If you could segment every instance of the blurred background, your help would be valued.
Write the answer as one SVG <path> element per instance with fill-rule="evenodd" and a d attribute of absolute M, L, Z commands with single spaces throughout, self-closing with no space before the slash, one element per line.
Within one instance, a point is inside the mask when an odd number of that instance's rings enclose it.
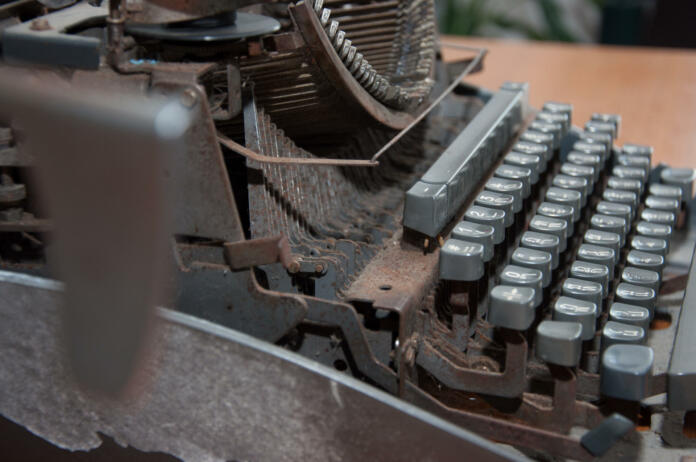
<path fill-rule="evenodd" d="M 696 48 L 696 0 L 436 0 L 440 31 L 444 34 L 567 42 Z"/>

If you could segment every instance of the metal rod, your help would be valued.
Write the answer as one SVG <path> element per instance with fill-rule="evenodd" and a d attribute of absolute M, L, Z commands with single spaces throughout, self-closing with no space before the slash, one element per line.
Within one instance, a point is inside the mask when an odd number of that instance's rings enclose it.
<path fill-rule="evenodd" d="M 219 133 L 218 134 L 218 140 L 221 144 L 243 156 L 261 163 L 280 164 L 308 165 L 329 166 L 375 167 L 379 163 L 371 160 L 339 159 L 323 158 L 306 158 L 284 157 L 277 157 L 267 156 L 256 152 L 241 145 Z"/>
<path fill-rule="evenodd" d="M 123 45 L 122 43 L 124 32 L 125 17 L 123 13 L 122 0 L 109 0 L 109 14 L 106 20 L 107 24 L 108 48 L 108 52 L 107 59 L 109 64 L 114 68 L 118 68 Z"/>

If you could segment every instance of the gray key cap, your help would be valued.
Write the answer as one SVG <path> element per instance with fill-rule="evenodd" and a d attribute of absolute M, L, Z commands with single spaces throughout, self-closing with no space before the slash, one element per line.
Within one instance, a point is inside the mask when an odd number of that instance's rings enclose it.
<path fill-rule="evenodd" d="M 633 156 L 624 154 L 620 154 L 615 157 L 615 161 L 617 165 L 628 167 L 632 167 L 639 168 L 643 170 L 649 175 L 651 168 L 650 162 L 650 158 L 641 156 Z"/>
<path fill-rule="evenodd" d="M 662 210 L 658 210 L 650 208 L 645 208 L 641 213 L 641 219 L 648 222 L 652 223 L 663 224 L 673 227 L 676 222 L 676 216 L 674 213 Z"/>
<path fill-rule="evenodd" d="M 505 219 L 505 213 L 501 210 L 494 209 L 473 205 L 465 213 L 464 218 L 468 221 L 492 226 L 494 230 L 493 240 L 494 244 L 500 244 L 505 238 L 505 227 L 504 223 Z"/>
<path fill-rule="evenodd" d="M 616 233 L 622 238 L 620 244 L 622 248 L 625 243 L 626 230 L 627 226 L 625 219 L 615 216 L 605 215 L 596 213 L 591 217 L 590 224 L 591 228 L 600 231 Z"/>
<path fill-rule="evenodd" d="M 616 216 L 622 218 L 626 221 L 627 225 L 626 234 L 630 228 L 631 219 L 633 211 L 629 205 L 616 203 L 605 201 L 599 201 L 596 207 L 596 212 L 600 214 L 612 216 Z"/>
<path fill-rule="evenodd" d="M 536 212 L 537 214 L 552 218 L 564 220 L 568 224 L 567 235 L 572 236 L 574 232 L 574 220 L 575 212 L 573 207 L 549 202 L 543 202 L 539 204 Z"/>
<path fill-rule="evenodd" d="M 514 202 L 514 197 L 511 195 L 498 193 L 484 190 L 478 194 L 475 200 L 475 204 L 484 207 L 501 210 L 505 213 L 504 222 L 505 227 L 511 226 L 514 222 L 514 214 L 513 210 Z"/>
<path fill-rule="evenodd" d="M 554 113 L 559 113 L 567 115 L 569 122 L 572 122 L 572 113 L 573 107 L 571 104 L 553 101 L 549 101 L 544 103 L 542 107 L 543 111 Z"/>
<path fill-rule="evenodd" d="M 604 145 L 606 154 L 603 158 L 603 162 L 607 162 L 606 161 L 613 148 L 613 140 L 610 134 L 606 133 L 584 131 L 579 134 L 579 141 L 588 143 Z M 574 149 L 578 149 L 576 146 Z"/>
<path fill-rule="evenodd" d="M 638 234 L 648 237 L 658 238 L 668 240 L 672 237 L 672 227 L 666 224 L 654 223 L 642 220 L 636 223 L 636 230 Z"/>
<path fill-rule="evenodd" d="M 581 207 L 585 206 L 590 189 L 590 185 L 585 178 L 574 177 L 563 174 L 556 174 L 552 181 L 552 187 L 577 191 L 581 194 Z"/>
<path fill-rule="evenodd" d="M 584 242 L 589 244 L 607 247 L 615 251 L 616 258 L 615 263 L 618 263 L 618 258 L 621 247 L 621 239 L 618 234 L 594 230 L 593 228 L 585 232 L 584 237 Z"/>
<path fill-rule="evenodd" d="M 519 92 L 528 93 L 529 89 L 529 84 L 526 82 L 522 82 L 506 81 L 501 84 L 500 89 Z"/>
<path fill-rule="evenodd" d="M 645 236 L 637 235 L 632 238 L 631 243 L 631 249 L 653 253 L 666 257 L 669 249 L 669 245 L 667 240 L 647 237 Z"/>
<path fill-rule="evenodd" d="M 634 429 L 634 422 L 618 413 L 614 413 L 604 419 L 601 423 L 583 435 L 580 440 L 582 446 L 591 454 L 596 457 L 601 457 L 607 452 L 622 438 Z"/>
<path fill-rule="evenodd" d="M 551 321 L 546 320 L 541 322 L 537 328 L 536 335 L 536 353 L 537 357 L 546 362 L 558 365 L 572 367 L 578 365 L 580 358 L 582 346 L 582 324 L 575 322 Z"/>
<path fill-rule="evenodd" d="M 614 268 L 616 259 L 614 249 L 595 245 L 587 244 L 583 244 L 578 248 L 577 255 L 577 260 L 608 266 L 610 278 L 612 278 L 614 274 Z"/>
<path fill-rule="evenodd" d="M 631 284 L 647 287 L 652 289 L 658 294 L 661 282 L 661 279 L 659 273 L 649 270 L 628 266 L 626 266 L 623 270 L 621 278 L 622 281 Z"/>
<path fill-rule="evenodd" d="M 689 168 L 666 168 L 661 171 L 660 178 L 662 183 L 681 187 L 682 191 L 682 201 L 687 202 L 693 197 L 693 192 L 694 170 Z"/>
<path fill-rule="evenodd" d="M 655 196 L 650 194 L 645 200 L 645 206 L 652 209 L 658 210 L 662 210 L 674 213 L 676 215 L 678 215 L 680 211 L 680 201 L 676 199 Z"/>
<path fill-rule="evenodd" d="M 578 221 L 580 217 L 580 213 L 583 201 L 583 194 L 575 190 L 565 189 L 551 186 L 546 192 L 545 199 L 548 202 L 574 207 L 574 221 Z"/>
<path fill-rule="evenodd" d="M 622 146 L 621 153 L 628 155 L 634 155 L 647 157 L 650 159 L 652 158 L 653 150 L 654 149 L 650 146 L 639 145 L 627 143 Z"/>
<path fill-rule="evenodd" d="M 544 133 L 532 130 L 527 130 L 520 135 L 520 142 L 525 142 L 545 146 L 546 148 L 543 152 L 543 156 L 547 162 L 551 160 L 553 156 L 554 136 L 548 133 Z M 523 149 L 516 149 L 521 152 L 527 152 Z M 542 154 L 540 153 L 534 152 L 537 154 Z"/>
<path fill-rule="evenodd" d="M 542 171 L 542 164 L 541 157 L 537 155 L 526 154 L 514 151 L 512 151 L 504 156 L 503 161 L 505 164 L 528 168 L 531 170 L 532 174 L 530 180 L 532 185 L 538 183 L 539 175 Z"/>
<path fill-rule="evenodd" d="M 615 300 L 624 303 L 646 307 L 651 313 L 651 317 L 653 312 L 656 298 L 655 290 L 645 287 L 621 282 L 617 287 L 615 293 Z"/>
<path fill-rule="evenodd" d="M 640 195 L 643 187 L 641 181 L 636 179 L 619 178 L 614 176 L 610 176 L 607 180 L 607 188 L 629 191 L 636 193 L 638 195 Z"/>
<path fill-rule="evenodd" d="M 529 221 L 529 230 L 541 233 L 544 233 L 554 235 L 559 238 L 559 252 L 565 251 L 567 244 L 567 232 L 568 228 L 567 224 L 564 220 L 556 219 L 537 214 Z"/>
<path fill-rule="evenodd" d="M 561 164 L 560 173 L 573 177 L 585 178 L 587 180 L 589 187 L 590 194 L 594 188 L 595 174 L 595 170 L 593 167 L 586 165 L 579 165 L 568 162 Z"/>
<path fill-rule="evenodd" d="M 541 251 L 548 252 L 552 257 L 551 269 L 557 269 L 559 262 L 559 257 L 560 241 L 558 237 L 554 235 L 532 231 L 525 231 L 520 240 L 520 246 L 523 247 Z"/>
<path fill-rule="evenodd" d="M 499 193 L 512 195 L 514 199 L 513 206 L 513 211 L 516 213 L 522 209 L 523 201 L 524 186 L 522 182 L 517 180 L 508 180 L 508 179 L 492 177 L 486 183 L 484 187 L 485 190 L 491 191 Z"/>
<path fill-rule="evenodd" d="M 645 307 L 618 302 L 614 302 L 609 311 L 609 320 L 625 324 L 634 325 L 643 328 L 647 333 L 650 323 L 650 311 Z"/>
<path fill-rule="evenodd" d="M 602 335 L 601 346 L 603 351 L 613 345 L 622 344 L 628 344 L 639 345 L 644 343 L 646 338 L 644 329 L 634 325 L 625 324 L 612 321 L 608 321 L 602 330 Z"/>
<path fill-rule="evenodd" d="M 616 131 L 614 125 L 607 123 L 595 121 L 587 121 L 584 127 L 585 131 L 592 133 L 602 133 L 609 134 L 612 138 L 612 143 L 616 136 Z"/>
<path fill-rule="evenodd" d="M 638 205 L 639 198 L 634 192 L 622 190 L 609 189 L 605 189 L 602 196 L 603 200 L 610 202 L 626 204 L 630 206 L 633 212 L 632 217 L 636 210 Z"/>
<path fill-rule="evenodd" d="M 434 185 L 418 181 L 409 190 L 407 194 L 407 201 L 404 206 L 404 225 L 412 229 L 434 236 L 440 232 L 442 226 L 447 221 L 448 211 L 448 187 L 446 184 L 438 185 Z"/>
<path fill-rule="evenodd" d="M 535 290 L 535 299 L 534 306 L 539 307 L 543 300 L 543 275 L 541 271 L 516 265 L 506 265 L 500 275 L 500 283 L 503 285 L 529 287 Z"/>
<path fill-rule="evenodd" d="M 652 348 L 641 345 L 613 345 L 605 350 L 602 356 L 602 360 L 600 376 L 600 390 L 603 395 L 630 401 L 639 401 L 649 396 L 654 354 Z"/>
<path fill-rule="evenodd" d="M 682 191 L 681 187 L 677 186 L 658 183 L 651 183 L 648 190 L 649 194 L 657 197 L 661 197 L 670 199 L 674 199 L 678 200 L 681 206 L 682 195 Z"/>
<path fill-rule="evenodd" d="M 646 175 L 649 175 L 651 170 L 650 158 L 642 156 L 635 156 L 623 154 L 619 153 L 619 154 L 615 156 L 615 164 L 619 166 L 635 168 L 639 168 L 645 171 Z"/>
<path fill-rule="evenodd" d="M 602 287 L 602 294 L 605 298 L 608 294 L 608 288 L 610 276 L 609 273 L 609 268 L 605 265 L 601 265 L 589 262 L 581 261 L 578 260 L 572 263 L 570 270 L 570 277 L 594 282 L 599 283 Z"/>
<path fill-rule="evenodd" d="M 591 141 L 593 142 L 588 142 L 589 140 L 585 141 L 578 141 L 573 144 L 573 150 L 576 151 L 588 154 L 599 155 L 602 166 L 603 164 L 604 166 L 608 157 L 608 151 L 607 144 L 603 142 Z M 607 142 L 610 142 L 610 139 L 607 139 Z"/>
<path fill-rule="evenodd" d="M 596 329 L 596 319 L 599 315 L 597 306 L 593 303 L 584 300 L 563 296 L 557 299 L 553 309 L 553 320 L 569 322 L 576 322 L 582 325 L 582 332 L 581 336 L 582 340 L 589 340 L 594 337 Z"/>
<path fill-rule="evenodd" d="M 600 283 L 571 277 L 566 279 L 563 283 L 562 290 L 563 295 L 570 297 L 588 301 L 597 305 L 598 311 L 602 310 L 603 289 Z"/>
<path fill-rule="evenodd" d="M 571 151 L 567 157 L 567 162 L 577 165 L 590 167 L 593 168 L 594 173 L 593 180 L 594 184 L 598 181 L 600 173 L 602 166 L 601 157 L 596 154 L 590 154 L 577 151 Z"/>
<path fill-rule="evenodd" d="M 493 239 L 494 235 L 494 229 L 492 226 L 466 221 L 462 221 L 456 225 L 452 232 L 451 237 L 455 239 L 460 240 L 478 243 L 483 246 L 483 258 L 484 262 L 490 261 L 493 257 L 494 247 Z"/>
<path fill-rule="evenodd" d="M 551 269 L 552 257 L 550 253 L 532 249 L 520 247 L 520 248 L 515 249 L 511 257 L 511 263 L 520 266 L 536 269 L 542 272 L 542 286 L 545 288 L 551 283 Z"/>
<path fill-rule="evenodd" d="M 529 328 L 535 319 L 535 290 L 529 287 L 524 287 L 504 285 L 498 285 L 491 290 L 490 297 L 490 305 L 487 320 L 495 326 L 517 330 L 525 330 Z"/>
<path fill-rule="evenodd" d="M 642 182 L 641 192 L 644 190 L 645 184 L 647 178 L 647 174 L 644 170 L 640 168 L 620 166 L 615 166 L 612 170 L 612 175 L 620 178 L 629 179 L 636 179 Z"/>
<path fill-rule="evenodd" d="M 556 124 L 560 124 L 562 127 L 562 132 L 564 136 L 570 128 L 570 119 L 568 115 L 563 113 L 557 113 L 545 111 L 537 112 L 536 119 L 546 123 Z"/>
<path fill-rule="evenodd" d="M 532 174 L 531 170 L 528 168 L 502 164 L 495 171 L 495 175 L 499 178 L 505 178 L 505 179 L 521 181 L 523 184 L 523 198 L 529 197 L 531 190 L 531 178 Z"/>
<path fill-rule="evenodd" d="M 440 252 L 439 264 L 440 278 L 445 280 L 462 281 L 475 281 L 481 278 L 484 273 L 483 245 L 477 243 L 458 240 L 449 238 L 445 243 Z"/>
<path fill-rule="evenodd" d="M 563 128 L 561 124 L 552 124 L 536 120 L 531 123 L 529 127 L 531 130 L 551 135 L 553 136 L 553 149 L 555 150 L 559 148 L 561 143 L 562 133 Z"/>
<path fill-rule="evenodd" d="M 648 252 L 632 250 L 628 253 L 626 263 L 628 265 L 657 272 L 658 274 L 662 274 L 665 262 L 665 258 L 660 255 Z"/>
<path fill-rule="evenodd" d="M 595 122 L 600 122 L 610 124 L 612 125 L 614 129 L 613 134 L 615 139 L 618 135 L 621 123 L 621 116 L 616 114 L 598 113 L 592 113 L 591 120 Z"/>
<path fill-rule="evenodd" d="M 540 172 L 546 172 L 547 164 L 551 156 L 551 145 L 541 143 L 524 141 L 525 140 L 514 143 L 512 150 L 519 153 L 540 157 Z M 552 143 L 552 137 L 547 139 L 547 136 L 540 133 L 535 134 L 543 137 Z M 534 133 L 532 132 L 524 132 L 527 133 Z"/>
<path fill-rule="evenodd" d="M 629 223 L 632 222 L 635 216 L 635 212 L 637 209 L 639 201 L 639 196 L 635 193 L 630 191 L 611 189 L 605 189 L 602 196 L 603 200 L 609 202 L 623 204 L 630 206 L 631 213 Z"/>

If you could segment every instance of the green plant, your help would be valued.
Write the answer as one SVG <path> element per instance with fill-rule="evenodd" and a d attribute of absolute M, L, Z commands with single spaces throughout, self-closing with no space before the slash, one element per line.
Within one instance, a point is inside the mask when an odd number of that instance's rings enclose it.
<path fill-rule="evenodd" d="M 442 26 L 445 33 L 461 35 L 480 35 L 484 25 L 494 25 L 503 29 L 519 33 L 530 39 L 572 42 L 578 41 L 564 24 L 561 10 L 556 0 L 534 0 L 544 20 L 544 28 L 538 30 L 524 22 L 503 13 L 496 12 L 486 7 L 486 0 L 469 0 L 464 2 L 453 0 L 444 0 L 446 4 L 446 12 Z M 601 7 L 605 0 L 585 0 L 589 3 Z"/>

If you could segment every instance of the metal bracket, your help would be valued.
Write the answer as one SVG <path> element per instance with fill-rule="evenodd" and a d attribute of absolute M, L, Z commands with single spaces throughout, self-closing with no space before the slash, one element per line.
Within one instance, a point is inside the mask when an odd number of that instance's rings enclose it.
<path fill-rule="evenodd" d="M 299 263 L 292 255 L 287 238 L 282 235 L 278 236 L 224 243 L 225 260 L 232 269 L 236 270 L 280 262 L 284 268 L 296 273 L 299 269 Z"/>
<path fill-rule="evenodd" d="M 106 17 L 108 13 L 106 2 L 103 6 L 95 7 L 85 1 L 71 7 L 48 14 L 29 22 L 22 23 L 8 28 L 4 31 L 3 40 L 3 54 L 6 61 L 13 64 L 30 63 L 52 66 L 64 66 L 83 69 L 98 69 L 100 62 L 100 50 L 101 42 L 98 38 L 67 34 L 70 28 L 90 20 L 94 20 Z"/>

